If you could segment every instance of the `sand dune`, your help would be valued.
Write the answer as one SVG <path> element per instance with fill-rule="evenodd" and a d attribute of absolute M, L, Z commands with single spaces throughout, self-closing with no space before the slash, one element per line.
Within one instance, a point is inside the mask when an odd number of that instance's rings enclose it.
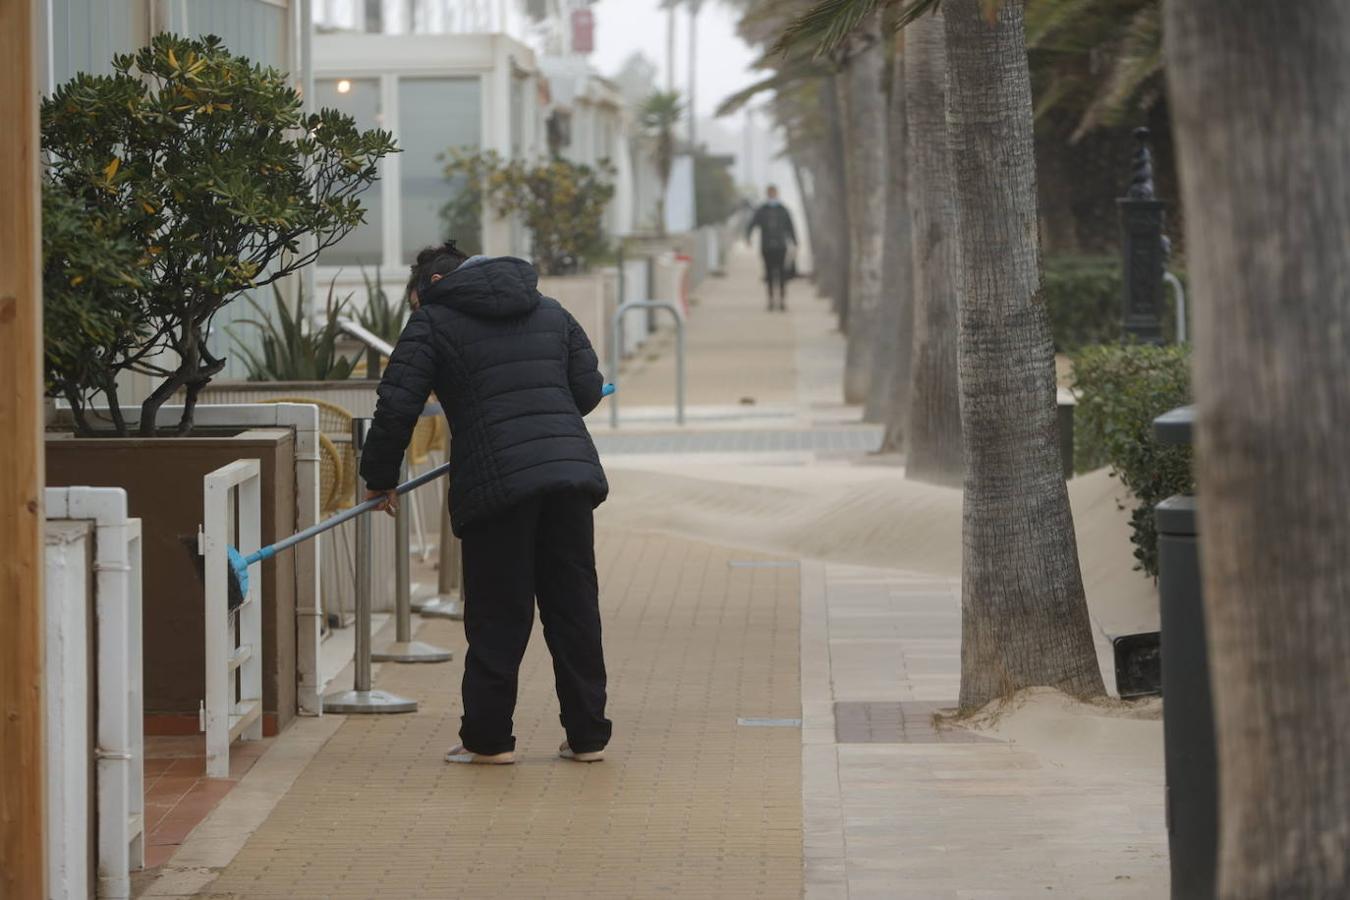
<path fill-rule="evenodd" d="M 961 491 L 907 481 L 900 469 L 871 466 L 815 464 L 809 467 L 757 464 L 712 465 L 707 462 L 630 459 L 607 463 L 613 491 L 598 520 L 601 527 L 656 531 L 782 555 L 888 568 L 952 578 L 961 576 Z M 1151 579 L 1134 570 L 1127 511 L 1118 507 L 1125 490 L 1103 470 L 1074 479 L 1069 485 L 1085 586 L 1098 630 L 1112 635 L 1157 628 L 1156 588 Z"/>

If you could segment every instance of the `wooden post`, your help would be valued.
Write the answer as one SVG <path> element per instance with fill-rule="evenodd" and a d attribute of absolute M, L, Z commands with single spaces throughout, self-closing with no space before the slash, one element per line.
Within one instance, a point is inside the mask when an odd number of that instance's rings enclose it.
<path fill-rule="evenodd" d="M 0 806 L 0 896 L 17 900 L 40 900 L 45 896 L 43 722 L 42 709 L 42 493 L 44 478 L 42 439 L 42 398 L 38 114 L 39 89 L 35 68 L 36 3 L 32 0 L 0 0 L 0 201 L 0 430 L 0 624 Z"/>

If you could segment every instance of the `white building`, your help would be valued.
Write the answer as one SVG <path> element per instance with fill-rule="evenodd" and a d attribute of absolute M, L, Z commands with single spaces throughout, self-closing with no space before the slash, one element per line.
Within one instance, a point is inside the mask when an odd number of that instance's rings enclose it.
<path fill-rule="evenodd" d="M 314 98 L 317 106 L 336 108 L 354 117 L 361 128 L 379 127 L 392 132 L 401 151 L 382 160 L 380 179 L 363 197 L 368 222 L 322 255 L 316 274 L 321 285 L 337 278 L 340 291 L 363 286 L 363 272 L 372 276 L 377 269 L 386 284 L 401 285 L 419 248 L 447 236 L 442 211 L 458 190 L 444 175 L 449 150 L 495 151 L 504 159 L 538 159 L 542 151 L 539 72 L 532 49 L 502 34 L 383 35 L 358 33 L 321 33 L 314 36 Z M 457 237 L 491 255 L 524 254 L 528 250 L 522 229 L 485 211 L 480 247 L 469 235 Z"/>
<path fill-rule="evenodd" d="M 606 231 L 613 238 L 633 232 L 634 188 L 631 150 L 627 137 L 631 129 L 624 99 L 617 86 L 597 73 L 582 56 L 562 57 L 545 57 L 540 60 L 540 69 L 546 79 L 548 99 L 545 126 L 548 130 L 548 150 L 571 162 L 592 167 L 608 162 L 614 169 L 615 196 L 606 214 Z"/>

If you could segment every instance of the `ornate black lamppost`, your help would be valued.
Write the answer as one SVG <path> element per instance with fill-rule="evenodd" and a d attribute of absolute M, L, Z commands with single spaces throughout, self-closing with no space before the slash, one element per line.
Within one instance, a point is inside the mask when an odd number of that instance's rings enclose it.
<path fill-rule="evenodd" d="M 1170 251 L 1170 243 L 1163 233 L 1165 203 L 1155 197 L 1151 154 L 1148 143 L 1149 129 L 1141 127 L 1134 130 L 1133 135 L 1138 144 L 1132 163 L 1131 181 L 1125 197 L 1117 199 L 1122 225 L 1124 334 L 1145 343 L 1163 344 L 1162 321 L 1165 264 Z"/>

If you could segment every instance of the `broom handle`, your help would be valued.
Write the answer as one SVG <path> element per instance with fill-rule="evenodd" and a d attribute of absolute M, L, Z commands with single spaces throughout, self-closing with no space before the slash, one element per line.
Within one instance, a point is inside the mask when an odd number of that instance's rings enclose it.
<path fill-rule="evenodd" d="M 250 564 L 271 558 L 280 552 L 319 535 L 376 508 L 385 501 L 383 497 L 372 498 L 278 542 L 260 549 L 247 557 L 246 562 Z M 445 463 L 397 487 L 396 494 L 403 495 L 447 474 L 451 464 Z"/>
<path fill-rule="evenodd" d="M 246 557 L 246 564 L 251 564 L 274 557 L 277 553 L 317 536 L 379 506 L 385 500 L 382 496 L 365 501 L 326 520 L 271 545 L 262 548 Z M 445 463 L 397 487 L 396 491 L 398 495 L 403 495 L 424 485 L 448 473 L 451 464 Z M 606 384 L 602 389 L 602 397 L 610 396 L 617 391 L 614 384 Z"/>

